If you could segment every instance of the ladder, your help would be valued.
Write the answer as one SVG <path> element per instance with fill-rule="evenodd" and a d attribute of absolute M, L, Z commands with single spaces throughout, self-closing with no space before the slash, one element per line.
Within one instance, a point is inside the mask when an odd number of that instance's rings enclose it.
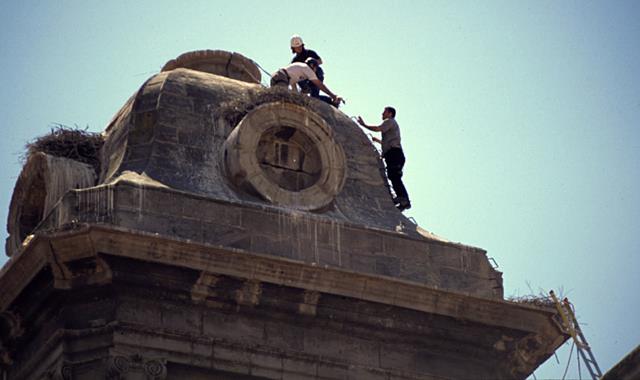
<path fill-rule="evenodd" d="M 593 380 L 597 380 L 602 377 L 602 373 L 598 365 L 590 347 L 586 340 L 585 336 L 582 332 L 574 313 L 572 305 L 566 297 L 564 298 L 562 302 L 558 299 L 553 290 L 551 290 L 550 295 L 562 320 L 562 327 L 572 338 L 577 348 L 577 350 L 582 358 Z"/>

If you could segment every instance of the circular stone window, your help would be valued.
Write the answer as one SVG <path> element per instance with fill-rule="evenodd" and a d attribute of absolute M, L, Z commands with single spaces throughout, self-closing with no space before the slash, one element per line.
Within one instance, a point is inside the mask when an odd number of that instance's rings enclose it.
<path fill-rule="evenodd" d="M 343 151 L 333 138 L 333 131 L 321 117 L 302 107 L 288 103 L 278 102 L 261 105 L 246 115 L 228 137 L 225 143 L 225 161 L 228 174 L 233 183 L 243 190 L 257 193 L 270 202 L 303 210 L 315 210 L 328 205 L 340 191 L 345 181 L 345 157 Z"/>

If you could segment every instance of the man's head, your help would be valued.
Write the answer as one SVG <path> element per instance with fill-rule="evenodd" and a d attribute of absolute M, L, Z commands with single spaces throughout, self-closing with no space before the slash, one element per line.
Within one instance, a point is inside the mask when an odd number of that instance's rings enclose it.
<path fill-rule="evenodd" d="M 396 112 L 395 108 L 391 107 L 392 106 L 389 106 L 385 107 L 383 112 L 382 114 L 382 118 L 385 119 L 391 118 L 395 118 Z"/>
<path fill-rule="evenodd" d="M 316 59 L 310 57 L 305 60 L 305 62 L 312 70 L 316 71 L 317 67 L 318 67 L 319 63 Z"/>
<path fill-rule="evenodd" d="M 303 51 L 304 49 L 304 44 L 302 38 L 298 35 L 293 35 L 291 38 L 291 42 L 290 46 L 293 53 L 299 53 Z"/>

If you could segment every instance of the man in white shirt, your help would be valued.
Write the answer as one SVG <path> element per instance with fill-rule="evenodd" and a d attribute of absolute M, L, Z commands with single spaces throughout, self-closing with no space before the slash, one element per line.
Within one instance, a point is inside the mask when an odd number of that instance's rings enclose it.
<path fill-rule="evenodd" d="M 292 63 L 287 66 L 276 71 L 272 76 L 270 86 L 282 86 L 291 87 L 292 90 L 299 91 L 298 88 L 297 83 L 303 80 L 309 80 L 321 90 L 330 96 L 330 101 L 327 102 L 337 107 L 342 100 L 343 99 L 329 90 L 324 83 L 319 80 L 315 72 L 318 67 L 318 61 L 313 58 L 308 58 L 305 63 L 297 62 Z"/>

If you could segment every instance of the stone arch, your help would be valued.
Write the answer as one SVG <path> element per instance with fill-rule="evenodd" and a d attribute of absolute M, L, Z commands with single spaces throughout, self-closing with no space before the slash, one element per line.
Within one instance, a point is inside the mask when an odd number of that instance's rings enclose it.
<path fill-rule="evenodd" d="M 160 71 L 164 72 L 179 68 L 185 68 L 223 76 L 242 81 L 259 84 L 261 81 L 261 76 L 260 71 L 256 63 L 242 55 L 242 54 L 220 50 L 200 50 L 185 53 L 176 58 L 167 62 Z"/>
<path fill-rule="evenodd" d="M 51 156 L 44 153 L 35 153 L 29 157 L 17 181 L 11 201 L 7 223 L 8 236 L 6 244 L 6 252 L 8 256 L 19 251 L 21 243 L 30 235 L 53 208 L 58 201 L 68 190 L 93 186 L 95 184 L 96 176 L 94 168 L 90 165 L 69 159 Z"/>
<path fill-rule="evenodd" d="M 333 130 L 320 116 L 303 107 L 284 102 L 274 102 L 261 105 L 247 114 L 230 134 L 224 145 L 224 158 L 228 176 L 237 187 L 249 192 L 256 193 L 269 202 L 302 210 L 318 210 L 330 204 L 341 190 L 345 182 L 346 160 L 343 150 L 333 137 Z"/>

